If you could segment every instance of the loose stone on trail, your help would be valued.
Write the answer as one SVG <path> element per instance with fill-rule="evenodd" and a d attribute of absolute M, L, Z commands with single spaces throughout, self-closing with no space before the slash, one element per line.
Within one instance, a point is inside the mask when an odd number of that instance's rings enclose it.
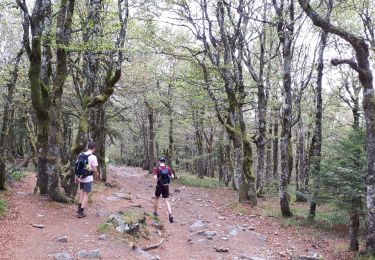
<path fill-rule="evenodd" d="M 82 250 L 80 251 L 75 255 L 80 258 L 96 259 L 100 259 L 102 258 L 101 253 L 99 250 L 95 250 L 89 251 Z"/>
<path fill-rule="evenodd" d="M 199 220 L 197 221 L 195 221 L 190 227 L 191 230 L 193 231 L 197 229 L 199 229 L 205 227 L 205 225 L 203 221 Z"/>
<path fill-rule="evenodd" d="M 39 228 L 41 229 L 45 227 L 44 226 L 43 224 L 32 224 L 32 227 Z"/>
<path fill-rule="evenodd" d="M 218 252 L 223 252 L 221 253 L 229 252 L 229 248 L 219 247 L 214 246 L 215 251 Z"/>
<path fill-rule="evenodd" d="M 59 236 L 61 237 L 57 237 L 56 240 L 57 242 L 66 243 L 68 242 L 68 237 L 66 236 Z"/>
<path fill-rule="evenodd" d="M 107 240 L 109 236 L 107 235 L 109 234 L 103 234 L 99 236 L 99 240 L 103 240 L 101 241 Z"/>
<path fill-rule="evenodd" d="M 58 253 L 54 255 L 54 259 L 57 260 L 73 260 L 73 258 L 70 254 L 66 252 L 61 252 L 63 253 Z"/>

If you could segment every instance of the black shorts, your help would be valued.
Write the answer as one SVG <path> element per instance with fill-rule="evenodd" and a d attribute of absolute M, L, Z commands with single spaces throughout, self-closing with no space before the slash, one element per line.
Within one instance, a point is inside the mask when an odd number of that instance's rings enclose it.
<path fill-rule="evenodd" d="M 163 198 L 168 198 L 169 196 L 169 185 L 161 186 L 157 185 L 156 187 L 155 196 L 159 198 L 160 196 L 161 194 Z"/>

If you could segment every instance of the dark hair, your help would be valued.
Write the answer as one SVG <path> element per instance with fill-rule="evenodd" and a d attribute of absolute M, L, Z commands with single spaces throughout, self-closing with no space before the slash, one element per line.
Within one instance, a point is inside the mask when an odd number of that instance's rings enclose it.
<path fill-rule="evenodd" d="M 87 146 L 89 150 L 92 150 L 96 148 L 96 143 L 94 142 L 89 142 Z"/>
<path fill-rule="evenodd" d="M 160 157 L 159 161 L 162 162 L 164 162 L 165 164 L 166 160 L 164 157 Z"/>

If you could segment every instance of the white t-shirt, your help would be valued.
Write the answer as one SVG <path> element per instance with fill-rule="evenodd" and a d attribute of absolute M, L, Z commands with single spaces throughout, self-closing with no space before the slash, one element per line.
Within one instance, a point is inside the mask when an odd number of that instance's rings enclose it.
<path fill-rule="evenodd" d="M 91 155 L 88 158 L 89 170 L 92 171 L 93 169 L 93 167 L 97 167 L 98 165 L 98 161 L 96 156 L 91 153 L 91 151 L 88 151 L 84 153 L 87 155 Z M 93 182 L 93 179 L 94 181 L 93 175 L 91 175 L 84 178 L 79 179 L 79 183 L 80 182 L 84 183 Z"/>

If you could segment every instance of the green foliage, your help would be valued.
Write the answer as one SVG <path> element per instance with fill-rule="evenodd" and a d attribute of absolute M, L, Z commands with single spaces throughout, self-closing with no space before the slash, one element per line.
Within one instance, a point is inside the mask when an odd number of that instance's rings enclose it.
<path fill-rule="evenodd" d="M 209 177 L 199 178 L 195 175 L 184 173 L 186 174 L 179 174 L 177 179 L 175 179 L 175 182 L 180 184 L 183 185 L 196 187 L 205 188 L 216 188 L 225 187 L 224 183 L 220 183 L 218 179 Z"/>
<path fill-rule="evenodd" d="M 111 226 L 109 223 L 101 223 L 97 225 L 97 231 L 100 233 L 105 233 L 109 231 Z"/>
<path fill-rule="evenodd" d="M 1 198 L 0 199 L 0 217 L 4 216 L 5 213 L 7 209 L 7 203 L 5 199 Z"/>
<path fill-rule="evenodd" d="M 26 172 L 23 171 L 19 169 L 16 170 L 10 173 L 10 177 L 11 177 L 13 181 L 19 181 L 21 180 L 27 175 Z"/>
<path fill-rule="evenodd" d="M 366 174 L 366 170 L 367 164 L 365 146 L 365 133 L 364 129 L 354 130 L 350 129 L 349 131 L 345 132 L 338 138 L 332 141 L 332 143 L 326 148 L 321 165 L 321 176 L 322 192 L 320 192 L 320 200 L 323 201 L 330 202 L 340 207 L 347 207 L 354 197 L 365 197 L 365 185 L 364 178 Z"/>

